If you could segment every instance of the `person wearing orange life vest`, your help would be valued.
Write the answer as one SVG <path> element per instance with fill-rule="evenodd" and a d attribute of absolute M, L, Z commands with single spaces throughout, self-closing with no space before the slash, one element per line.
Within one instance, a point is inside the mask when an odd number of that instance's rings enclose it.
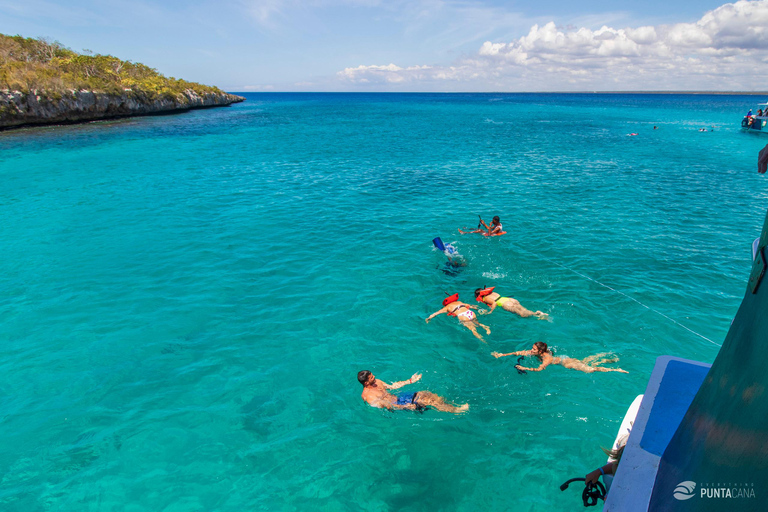
<path fill-rule="evenodd" d="M 475 290 L 475 297 L 477 301 L 489 306 L 490 308 L 487 312 L 479 311 L 482 314 L 491 314 L 498 305 L 503 309 L 524 318 L 535 316 L 539 319 L 546 320 L 550 317 L 547 314 L 540 311 L 531 311 L 522 306 L 518 300 L 508 297 L 503 297 L 498 293 L 494 292 L 495 287 L 481 288 Z"/>
<path fill-rule="evenodd" d="M 484 339 L 477 331 L 478 326 L 484 328 L 488 336 L 491 332 L 489 327 L 478 322 L 476 314 L 471 309 L 477 309 L 477 306 L 470 305 L 459 301 L 459 295 L 456 293 L 444 299 L 442 303 L 444 307 L 429 316 L 425 319 L 426 323 L 436 316 L 445 313 L 449 316 L 456 316 L 460 323 L 469 329 L 473 335 L 485 343 Z"/>

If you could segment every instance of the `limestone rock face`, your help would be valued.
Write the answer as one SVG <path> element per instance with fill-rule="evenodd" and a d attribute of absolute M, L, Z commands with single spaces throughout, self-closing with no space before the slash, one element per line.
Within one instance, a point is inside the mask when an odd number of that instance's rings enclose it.
<path fill-rule="evenodd" d="M 244 101 L 243 97 L 225 93 L 208 93 L 201 96 L 190 88 L 173 97 L 150 97 L 144 93 L 127 90 L 122 94 L 105 93 L 84 90 L 59 93 L 48 93 L 44 91 L 33 91 L 27 94 L 19 91 L 0 90 L 0 130 L 19 126 L 82 122 L 120 117 L 166 113 L 194 109 L 229 105 L 233 103 Z"/>

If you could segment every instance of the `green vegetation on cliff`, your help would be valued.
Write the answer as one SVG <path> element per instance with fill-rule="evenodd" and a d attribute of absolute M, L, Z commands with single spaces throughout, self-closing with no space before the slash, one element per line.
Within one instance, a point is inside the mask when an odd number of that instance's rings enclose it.
<path fill-rule="evenodd" d="M 0 34 L 0 89 L 15 90 L 27 93 L 34 90 L 55 97 L 72 90 L 86 90 L 111 94 L 125 94 L 127 90 L 148 97 L 173 99 L 186 90 L 192 90 L 201 96 L 207 93 L 225 94 L 220 89 L 178 79 L 166 77 L 146 65 L 122 60 L 109 55 L 84 55 L 67 48 L 57 41 L 51 41 L 43 38 L 35 39 Z"/>

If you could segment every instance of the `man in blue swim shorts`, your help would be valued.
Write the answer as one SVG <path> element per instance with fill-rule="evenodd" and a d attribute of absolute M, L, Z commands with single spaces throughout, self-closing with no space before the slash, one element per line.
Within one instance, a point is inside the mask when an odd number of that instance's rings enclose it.
<path fill-rule="evenodd" d="M 469 408 L 469 404 L 464 404 L 460 406 L 455 406 L 448 403 L 441 397 L 428 391 L 423 391 L 403 393 L 397 396 L 386 391 L 397 389 L 420 380 L 422 374 L 414 374 L 409 380 L 396 382 L 389 384 L 377 379 L 370 371 L 365 370 L 358 373 L 358 380 L 363 386 L 362 398 L 373 407 L 384 408 L 391 410 L 424 410 L 430 407 L 444 412 L 459 413 L 466 412 Z"/>

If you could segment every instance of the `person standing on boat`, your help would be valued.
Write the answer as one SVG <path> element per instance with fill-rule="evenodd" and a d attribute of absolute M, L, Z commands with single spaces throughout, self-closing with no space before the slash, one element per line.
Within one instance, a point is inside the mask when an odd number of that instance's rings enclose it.
<path fill-rule="evenodd" d="M 495 351 L 491 355 L 497 358 L 509 356 L 536 356 L 542 363 L 536 368 L 529 368 L 519 365 L 515 365 L 515 369 L 526 371 L 543 371 L 548 365 L 560 365 L 564 367 L 588 373 L 599 372 L 614 372 L 629 373 L 619 368 L 605 368 L 599 365 L 606 363 L 618 362 L 618 358 L 614 357 L 606 357 L 606 353 L 589 356 L 582 360 L 566 357 L 554 357 L 545 342 L 535 342 L 531 350 L 520 351 L 504 354 Z"/>
<path fill-rule="evenodd" d="M 507 311 L 518 315 L 523 318 L 534 316 L 541 320 L 546 320 L 549 318 L 547 314 L 540 311 L 531 311 L 522 306 L 518 300 L 510 297 L 503 297 L 498 293 L 494 292 L 494 287 L 488 288 L 476 289 L 474 293 L 477 301 L 489 306 L 489 310 L 485 312 L 482 310 L 479 311 L 480 314 L 491 314 L 495 309 L 498 306 Z"/>

